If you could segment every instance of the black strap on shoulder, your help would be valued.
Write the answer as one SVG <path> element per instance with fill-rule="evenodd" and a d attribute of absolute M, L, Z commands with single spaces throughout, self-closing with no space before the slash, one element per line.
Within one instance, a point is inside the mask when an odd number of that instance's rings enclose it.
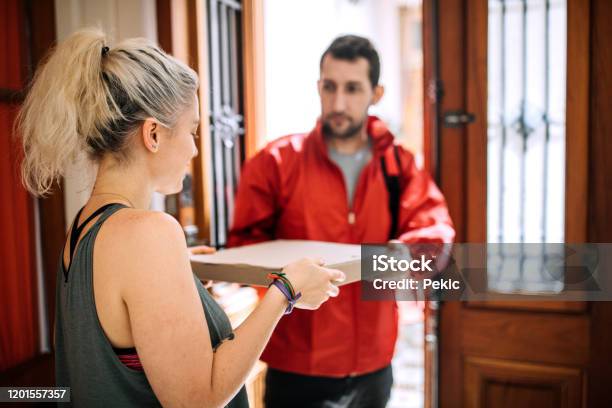
<path fill-rule="evenodd" d="M 394 152 L 394 156 L 398 170 L 398 175 L 390 175 L 387 166 L 386 160 L 384 155 L 381 156 L 381 166 L 388 193 L 388 206 L 391 219 L 391 226 L 389 234 L 389 239 L 395 239 L 397 235 L 400 203 L 401 187 L 400 181 L 401 175 L 401 163 L 399 158 L 398 145 L 393 145 Z"/>
<path fill-rule="evenodd" d="M 78 226 L 78 221 L 80 217 L 82 212 L 85 207 L 81 208 L 77 214 L 75 220 L 74 225 L 71 231 L 70 238 L 70 254 L 68 268 L 64 268 L 64 272 L 65 282 L 68 278 L 68 272 L 70 268 L 77 245 L 80 236 L 86 226 L 95 218 L 102 213 L 107 209 L 119 203 L 109 203 L 99 208 L 95 211 L 82 223 Z"/>

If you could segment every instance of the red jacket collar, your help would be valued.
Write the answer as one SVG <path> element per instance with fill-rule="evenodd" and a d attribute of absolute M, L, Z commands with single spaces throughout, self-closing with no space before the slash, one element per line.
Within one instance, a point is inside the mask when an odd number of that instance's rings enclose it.
<path fill-rule="evenodd" d="M 367 118 L 367 133 L 372 144 L 373 148 L 373 153 L 376 155 L 384 154 L 387 148 L 393 144 L 394 138 L 393 134 L 388 129 L 384 122 L 375 116 L 372 115 Z M 308 136 L 309 138 L 313 138 L 321 153 L 326 157 L 328 156 L 328 149 L 322 131 L 322 123 L 319 118 L 315 127 Z"/>

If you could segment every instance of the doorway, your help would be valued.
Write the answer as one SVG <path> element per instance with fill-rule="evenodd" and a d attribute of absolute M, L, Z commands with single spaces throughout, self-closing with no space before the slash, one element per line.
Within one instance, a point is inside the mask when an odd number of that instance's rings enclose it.
<path fill-rule="evenodd" d="M 264 4 L 265 84 L 265 143 L 287 134 L 310 131 L 314 126 L 320 111 L 316 85 L 319 75 L 319 61 L 322 54 L 335 37 L 344 34 L 356 34 L 369 38 L 377 49 L 381 60 L 381 83 L 385 88 L 385 95 L 379 104 L 371 108 L 370 113 L 379 116 L 402 144 L 414 154 L 419 166 L 423 167 L 423 61 L 422 0 L 337 0 L 333 1 L 323 0 L 309 1 L 265 0 Z M 389 407 L 398 408 L 415 408 L 424 406 L 425 369 L 424 346 L 424 304 L 415 302 L 399 302 L 400 328 L 393 364 L 394 386 Z"/>

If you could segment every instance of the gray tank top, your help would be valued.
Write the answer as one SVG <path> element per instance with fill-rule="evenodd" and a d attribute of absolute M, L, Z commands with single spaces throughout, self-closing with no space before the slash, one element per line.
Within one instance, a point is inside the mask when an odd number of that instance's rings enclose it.
<path fill-rule="evenodd" d="M 56 301 L 55 366 L 57 386 L 71 387 L 71 403 L 65 405 L 80 407 L 154 407 L 161 406 L 150 385 L 144 372 L 128 368 L 120 361 L 111 344 L 104 333 L 98 318 L 94 300 L 93 287 L 93 252 L 95 240 L 98 232 L 105 220 L 118 210 L 126 206 L 120 204 L 114 204 L 104 210 L 96 222 L 85 234 L 74 251 L 68 271 L 64 270 L 62 255 L 57 276 Z M 220 307 L 209 294 L 200 281 L 194 275 L 194 280 L 203 306 L 212 344 L 215 350 L 225 339 L 233 339 L 234 335 L 228 318 Z M 232 407 L 248 407 L 247 391 L 243 387 L 227 406 Z"/>

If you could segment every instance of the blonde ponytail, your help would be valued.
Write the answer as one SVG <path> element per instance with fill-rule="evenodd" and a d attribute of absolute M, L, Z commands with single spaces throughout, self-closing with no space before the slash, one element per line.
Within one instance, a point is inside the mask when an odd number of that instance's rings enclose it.
<path fill-rule="evenodd" d="M 22 166 L 22 180 L 27 189 L 38 196 L 49 192 L 53 185 L 64 173 L 66 165 L 75 159 L 79 152 L 87 152 L 92 159 L 98 159 L 108 153 L 126 156 L 127 137 L 148 117 L 154 117 L 166 126 L 172 127 L 183 108 L 191 104 L 198 82 L 195 72 L 179 61 L 161 51 L 155 44 L 143 39 L 131 39 L 109 49 L 103 31 L 95 29 L 86 29 L 75 33 L 59 44 L 44 64 L 37 71 L 16 122 L 16 132 L 22 139 L 25 156 Z"/>

